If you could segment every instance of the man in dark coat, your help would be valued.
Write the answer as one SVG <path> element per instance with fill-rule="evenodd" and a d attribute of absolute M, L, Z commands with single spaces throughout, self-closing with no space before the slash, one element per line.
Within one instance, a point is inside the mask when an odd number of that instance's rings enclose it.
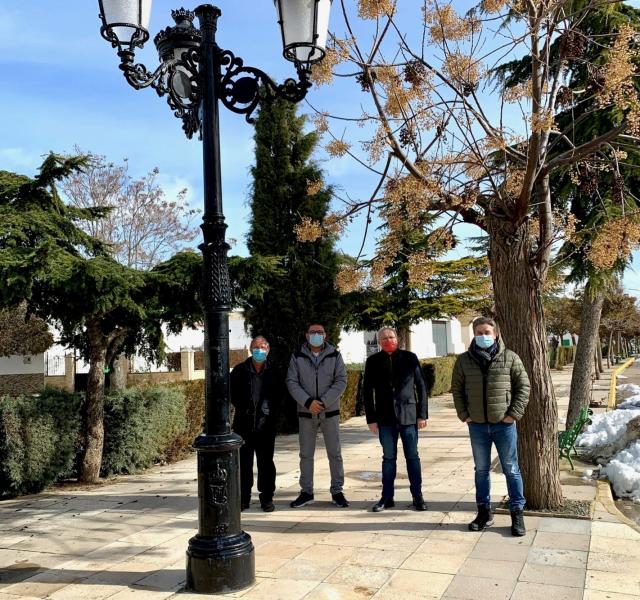
<path fill-rule="evenodd" d="M 230 400 L 235 409 L 233 424 L 233 430 L 244 439 L 244 443 L 240 450 L 241 510 L 249 508 L 254 480 L 253 473 L 253 460 L 256 455 L 258 475 L 257 484 L 261 506 L 266 513 L 274 510 L 273 496 L 275 489 L 276 468 L 273 461 L 275 440 L 275 412 L 277 403 L 280 396 L 274 372 L 268 364 L 269 343 L 263 336 L 256 336 L 250 344 L 251 356 L 241 363 L 235 366 L 230 375 Z"/>
<path fill-rule="evenodd" d="M 459 355 L 454 366 L 451 389 L 458 418 L 468 425 L 475 468 L 476 499 L 478 510 L 477 516 L 469 526 L 472 531 L 482 530 L 493 524 L 490 490 L 491 448 L 495 445 L 507 483 L 512 521 L 511 533 L 515 536 L 522 536 L 526 533 L 523 514 L 525 503 L 522 478 L 518 463 L 516 421 L 522 419 L 528 402 L 530 386 L 527 374 L 521 360 L 516 353 L 506 348 L 499 336 L 496 323 L 491 318 L 481 317 L 473 321 L 474 338 L 467 352 Z"/>
<path fill-rule="evenodd" d="M 371 508 L 375 513 L 394 506 L 394 483 L 396 475 L 397 451 L 398 436 L 402 441 L 414 508 L 421 511 L 428 509 L 422 494 L 422 480 L 420 459 L 418 453 L 418 430 L 426 427 L 428 415 L 426 386 L 418 359 L 414 353 L 399 349 L 396 331 L 389 327 L 384 327 L 378 333 L 378 341 L 383 349 L 366 360 L 363 386 L 364 402 L 367 422 L 371 432 L 378 435 L 383 451 L 382 473 L 383 487 L 381 500 Z"/>

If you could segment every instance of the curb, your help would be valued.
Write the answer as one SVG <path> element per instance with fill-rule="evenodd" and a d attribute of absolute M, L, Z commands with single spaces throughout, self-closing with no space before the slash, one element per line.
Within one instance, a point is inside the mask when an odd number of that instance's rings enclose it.
<path fill-rule="evenodd" d="M 617 376 L 624 370 L 636 361 L 635 357 L 629 359 L 624 363 L 612 371 L 608 399 L 607 410 L 611 410 L 615 408 L 616 404 L 616 392 Z"/>
<path fill-rule="evenodd" d="M 630 527 L 639 533 L 640 533 L 640 526 L 623 514 L 616 506 L 611 492 L 610 481 L 606 478 L 597 481 L 597 486 L 596 501 L 602 504 L 606 511 L 622 523 Z"/>

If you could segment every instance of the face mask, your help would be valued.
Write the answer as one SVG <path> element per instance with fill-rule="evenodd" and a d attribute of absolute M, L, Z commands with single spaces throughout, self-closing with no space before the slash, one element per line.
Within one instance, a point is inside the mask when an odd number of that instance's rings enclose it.
<path fill-rule="evenodd" d="M 266 360 L 267 356 L 267 351 L 261 348 L 256 348 L 252 350 L 252 357 L 255 362 L 260 363 L 264 362 Z"/>
<path fill-rule="evenodd" d="M 393 340 L 387 339 L 380 342 L 380 345 L 385 352 L 391 353 L 395 351 L 398 347 L 398 340 Z"/>
<path fill-rule="evenodd" d="M 316 333 L 310 334 L 309 341 L 309 342 L 311 346 L 316 347 L 320 347 L 323 343 L 325 338 L 324 334 Z"/>
<path fill-rule="evenodd" d="M 489 335 L 476 335 L 474 338 L 476 346 L 483 349 L 488 349 L 494 344 L 494 340 L 493 336 Z"/>

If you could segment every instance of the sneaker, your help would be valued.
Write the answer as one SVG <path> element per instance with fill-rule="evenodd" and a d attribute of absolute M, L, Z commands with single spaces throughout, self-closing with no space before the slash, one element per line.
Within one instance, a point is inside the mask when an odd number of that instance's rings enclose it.
<path fill-rule="evenodd" d="M 340 493 L 334 494 L 332 496 L 332 503 L 336 506 L 342 508 L 344 508 L 349 507 L 349 503 L 342 492 L 338 492 Z"/>
<path fill-rule="evenodd" d="M 389 508 L 393 508 L 395 505 L 393 498 L 389 499 L 382 497 L 372 508 L 372 512 L 381 512 Z"/>
<path fill-rule="evenodd" d="M 314 502 L 314 494 L 309 494 L 303 491 L 301 491 L 299 495 L 295 500 L 290 503 L 290 508 L 297 508 L 305 506 Z"/>
<path fill-rule="evenodd" d="M 490 506 L 482 505 L 478 505 L 478 510 L 477 514 L 475 518 L 468 526 L 470 531 L 480 531 L 485 529 L 489 527 L 494 523 L 492 511 Z"/>
<path fill-rule="evenodd" d="M 424 500 L 422 495 L 418 495 L 420 496 L 415 496 L 414 495 L 412 504 L 416 511 L 424 511 L 428 510 L 428 506 Z"/>
<path fill-rule="evenodd" d="M 512 522 L 511 529 L 512 536 L 521 537 L 526 534 L 526 530 L 524 522 L 524 514 L 522 509 L 514 511 L 511 511 L 511 518 Z"/>
<path fill-rule="evenodd" d="M 262 501 L 261 504 L 262 510 L 265 512 L 273 512 L 275 508 L 274 502 L 270 500 L 268 501 Z"/>

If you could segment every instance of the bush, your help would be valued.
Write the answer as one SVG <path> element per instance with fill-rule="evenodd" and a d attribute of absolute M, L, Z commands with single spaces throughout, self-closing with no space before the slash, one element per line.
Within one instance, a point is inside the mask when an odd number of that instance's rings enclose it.
<path fill-rule="evenodd" d="M 186 406 L 184 393 L 179 389 L 163 386 L 156 387 L 131 388 L 110 394 L 105 400 L 105 439 L 101 472 L 102 477 L 117 474 L 132 473 L 149 467 L 155 462 L 167 459 L 167 452 L 174 446 L 173 442 L 186 430 Z"/>
<path fill-rule="evenodd" d="M 340 402 L 340 418 L 341 422 L 345 421 L 352 417 L 357 415 L 361 404 L 360 398 L 361 390 L 361 383 L 363 372 L 360 368 L 354 369 L 350 364 L 347 368 L 347 386 Z"/>
<path fill-rule="evenodd" d="M 449 355 L 447 356 L 428 359 L 421 361 L 421 363 L 427 387 L 429 397 L 437 396 L 449 392 L 451 388 L 451 382 L 453 370 L 457 355 Z"/>
<path fill-rule="evenodd" d="M 204 426 L 205 407 L 204 398 L 204 380 L 193 380 L 185 382 L 178 382 L 169 386 L 178 390 L 183 394 L 185 406 L 185 426 L 183 430 L 176 435 L 168 446 L 165 451 L 166 459 L 171 462 L 179 460 L 189 455 L 192 450 L 193 443 L 197 436 L 202 433 Z"/>
<path fill-rule="evenodd" d="M 0 497 L 39 492 L 54 481 L 72 473 L 77 452 L 82 420 L 80 416 L 82 400 L 81 396 L 54 389 L 47 389 L 38 396 L 0 397 Z"/>

